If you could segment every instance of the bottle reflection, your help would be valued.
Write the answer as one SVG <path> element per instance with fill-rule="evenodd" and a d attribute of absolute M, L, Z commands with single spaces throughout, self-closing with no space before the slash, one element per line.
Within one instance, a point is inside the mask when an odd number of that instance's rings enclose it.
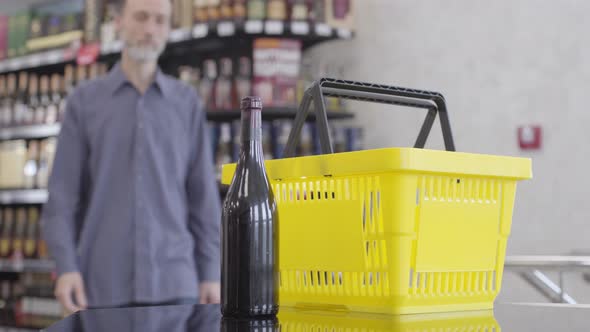
<path fill-rule="evenodd" d="M 224 317 L 221 322 L 221 332 L 278 332 L 280 331 L 278 318 L 274 317 L 252 319 L 244 318 L 244 319 Z"/>
<path fill-rule="evenodd" d="M 173 306 L 124 308 L 102 309 L 88 310 L 73 315 L 57 323 L 46 331 L 51 332 L 55 331 L 66 332 L 100 332 L 111 331 L 146 332 L 204 332 L 219 331 L 221 320 L 220 307 L 215 305 L 207 306 L 176 305 Z"/>

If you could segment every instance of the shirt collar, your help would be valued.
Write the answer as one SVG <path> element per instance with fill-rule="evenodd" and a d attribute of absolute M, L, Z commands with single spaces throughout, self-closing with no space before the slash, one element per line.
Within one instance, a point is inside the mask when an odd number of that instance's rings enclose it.
<path fill-rule="evenodd" d="M 111 70 L 108 75 L 109 87 L 111 89 L 111 93 L 114 94 L 124 85 L 131 84 L 122 69 L 119 61 Z M 162 93 L 164 96 L 168 97 L 170 93 L 170 89 L 168 79 L 158 66 L 155 77 L 155 79 L 153 83 Z"/>

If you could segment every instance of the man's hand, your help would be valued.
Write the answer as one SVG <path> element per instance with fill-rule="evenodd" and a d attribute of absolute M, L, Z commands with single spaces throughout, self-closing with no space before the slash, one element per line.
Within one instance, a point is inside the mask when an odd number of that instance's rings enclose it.
<path fill-rule="evenodd" d="M 199 286 L 199 293 L 200 299 L 199 297 L 200 304 L 216 304 L 220 303 L 220 290 L 221 286 L 219 282 L 202 282 Z"/>
<path fill-rule="evenodd" d="M 87 301 L 82 277 L 79 272 L 70 272 L 62 274 L 57 280 L 55 291 L 55 296 L 69 314 L 86 309 L 87 305 Z"/>

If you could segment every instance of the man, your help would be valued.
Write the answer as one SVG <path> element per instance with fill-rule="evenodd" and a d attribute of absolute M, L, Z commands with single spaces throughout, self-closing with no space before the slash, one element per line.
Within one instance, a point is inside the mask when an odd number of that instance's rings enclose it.
<path fill-rule="evenodd" d="M 49 200 L 44 209 L 43 222 L 43 235 L 56 262 L 58 275 L 55 294 L 67 311 L 73 312 L 90 307 L 100 307 L 178 303 L 217 303 L 220 297 L 219 244 L 220 206 L 204 113 L 193 89 L 164 74 L 158 69 L 157 60 L 165 46 L 170 28 L 171 12 L 170 0 L 123 0 L 117 23 L 124 44 L 121 60 L 105 77 L 86 83 L 76 89 L 69 98 L 49 186 Z"/>

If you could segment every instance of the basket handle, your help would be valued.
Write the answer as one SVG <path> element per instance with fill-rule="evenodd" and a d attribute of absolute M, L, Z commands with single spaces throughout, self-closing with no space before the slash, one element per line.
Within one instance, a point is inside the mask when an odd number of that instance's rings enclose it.
<path fill-rule="evenodd" d="M 427 109 L 428 112 L 415 143 L 414 148 L 424 148 L 427 139 L 437 114 L 439 114 L 446 151 L 456 151 L 452 135 L 447 109 L 443 95 L 437 92 L 412 89 L 391 86 L 326 78 L 315 82 L 306 90 L 298 110 L 283 154 L 285 158 L 294 156 L 300 133 L 313 101 L 316 115 L 316 125 L 319 135 L 321 150 L 324 155 L 333 153 L 324 100 L 324 96 L 379 103 L 398 105 L 410 107 Z"/>

